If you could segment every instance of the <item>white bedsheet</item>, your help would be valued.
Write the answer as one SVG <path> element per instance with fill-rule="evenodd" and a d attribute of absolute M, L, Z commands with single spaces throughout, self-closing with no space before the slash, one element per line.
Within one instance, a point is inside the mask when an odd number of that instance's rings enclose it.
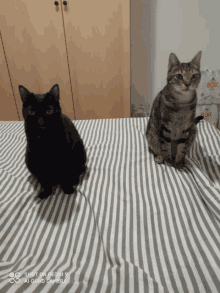
<path fill-rule="evenodd" d="M 90 177 L 78 189 L 77 197 L 66 195 L 58 189 L 55 195 L 43 201 L 35 198 L 40 187 L 36 180 L 28 181 L 29 173 L 24 162 L 26 140 L 23 122 L 0 122 L 0 293 L 27 292 L 130 292 L 165 292 L 170 293 L 201 292 L 220 292 L 220 132 L 204 120 L 198 124 L 198 135 L 187 159 L 187 166 L 182 172 L 164 165 L 157 165 L 149 152 L 145 132 L 148 118 L 132 118 L 125 119 L 73 121 L 84 141 L 88 156 L 88 165 L 90 169 Z"/>

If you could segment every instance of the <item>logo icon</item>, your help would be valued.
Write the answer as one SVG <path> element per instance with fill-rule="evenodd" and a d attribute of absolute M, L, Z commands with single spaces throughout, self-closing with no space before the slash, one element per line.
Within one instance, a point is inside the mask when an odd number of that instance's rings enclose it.
<path fill-rule="evenodd" d="M 20 273 L 19 272 L 13 273 L 13 272 L 9 274 L 10 279 L 9 280 L 10 283 L 20 283 Z"/>

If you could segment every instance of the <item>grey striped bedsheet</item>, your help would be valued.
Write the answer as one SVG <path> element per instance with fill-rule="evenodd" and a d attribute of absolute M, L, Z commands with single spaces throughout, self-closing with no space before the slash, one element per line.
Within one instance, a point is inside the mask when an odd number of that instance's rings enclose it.
<path fill-rule="evenodd" d="M 156 164 L 148 149 L 145 133 L 147 118 L 129 118 L 125 119 L 74 121 L 84 141 L 88 153 L 90 176 L 78 189 L 77 197 L 63 194 L 62 190 L 57 190 L 55 195 L 42 202 L 35 197 L 40 187 L 36 180 L 28 181 L 29 173 L 24 162 L 24 158 L 26 141 L 23 122 L 0 122 L 0 279 L 0 292 L 16 293 L 21 292 L 129 292 L 200 292 L 220 292 L 220 132 L 204 120 L 198 124 L 198 132 L 196 140 L 186 160 L 188 166 L 182 171 L 176 171 L 171 167 Z"/>

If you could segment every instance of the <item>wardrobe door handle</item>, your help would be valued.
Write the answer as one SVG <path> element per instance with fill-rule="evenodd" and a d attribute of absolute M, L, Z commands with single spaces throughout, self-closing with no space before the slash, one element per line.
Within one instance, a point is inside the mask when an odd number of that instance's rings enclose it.
<path fill-rule="evenodd" d="M 66 6 L 67 6 L 67 1 L 63 1 L 63 5 Z"/>
<path fill-rule="evenodd" d="M 59 6 L 59 2 L 57 1 L 56 1 L 53 3 L 57 6 Z"/>

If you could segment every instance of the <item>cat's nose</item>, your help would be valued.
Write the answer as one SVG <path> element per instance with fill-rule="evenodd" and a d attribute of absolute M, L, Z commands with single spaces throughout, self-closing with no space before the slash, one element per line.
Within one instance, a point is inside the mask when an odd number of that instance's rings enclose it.
<path fill-rule="evenodd" d="M 38 119 L 38 124 L 43 125 L 44 123 L 43 119 L 44 118 L 40 117 Z"/>

